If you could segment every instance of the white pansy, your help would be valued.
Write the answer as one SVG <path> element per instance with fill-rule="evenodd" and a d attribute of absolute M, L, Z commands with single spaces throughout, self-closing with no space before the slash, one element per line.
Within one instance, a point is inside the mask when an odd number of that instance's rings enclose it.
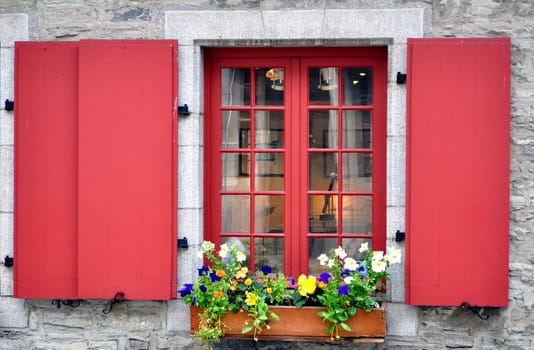
<path fill-rule="evenodd" d="M 238 251 L 236 257 L 237 261 L 240 262 L 244 262 L 246 259 L 246 255 L 240 251 Z"/>
<path fill-rule="evenodd" d="M 372 265 L 371 267 L 374 272 L 384 272 L 386 269 L 386 263 L 382 260 L 374 260 L 372 261 Z"/>
<path fill-rule="evenodd" d="M 212 252 L 215 247 L 214 243 L 213 243 L 209 241 L 204 241 L 202 244 L 202 248 L 204 252 Z"/>
<path fill-rule="evenodd" d="M 333 259 L 329 259 L 327 265 L 328 268 L 332 268 L 335 264 L 335 260 Z"/>
<path fill-rule="evenodd" d="M 387 254 L 386 259 L 388 261 L 392 264 L 400 263 L 401 261 L 401 250 L 399 249 L 393 249 Z"/>
<path fill-rule="evenodd" d="M 358 263 L 352 258 L 346 258 L 344 261 L 344 269 L 347 269 L 351 271 L 356 271 L 356 270 L 358 267 Z"/>
<path fill-rule="evenodd" d="M 345 283 L 345 284 L 349 285 L 350 284 L 354 281 L 354 277 L 352 276 L 348 276 L 343 279 Z"/>
<path fill-rule="evenodd" d="M 323 253 L 324 254 L 322 254 L 317 258 L 319 261 L 321 266 L 325 266 L 327 263 L 329 259 L 327 255 Z"/>
<path fill-rule="evenodd" d="M 335 252 L 336 256 L 340 258 L 340 259 L 344 259 L 347 255 L 345 251 L 342 247 L 339 247 L 335 249 Z"/>
<path fill-rule="evenodd" d="M 362 243 L 359 249 L 360 254 L 361 253 L 365 252 L 369 250 L 368 242 L 363 242 L 365 243 Z"/>
<path fill-rule="evenodd" d="M 223 244 L 220 246 L 219 255 L 222 258 L 226 258 L 228 256 L 229 250 L 229 246 L 228 248 L 227 244 Z"/>
<path fill-rule="evenodd" d="M 373 251 L 372 261 L 373 259 L 373 261 L 378 260 L 383 260 L 384 256 L 384 255 L 383 251 Z"/>

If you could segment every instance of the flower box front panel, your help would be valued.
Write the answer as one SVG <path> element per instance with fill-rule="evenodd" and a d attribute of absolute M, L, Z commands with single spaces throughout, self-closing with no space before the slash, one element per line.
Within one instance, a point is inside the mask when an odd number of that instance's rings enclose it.
<path fill-rule="evenodd" d="M 331 339 L 330 335 L 326 330 L 328 324 L 316 313 L 327 308 L 319 307 L 305 307 L 300 309 L 290 306 L 270 306 L 270 310 L 280 317 L 280 321 L 273 320 L 269 322 L 270 329 L 264 329 L 257 337 L 262 340 L 284 340 L 293 341 L 304 340 L 327 341 Z M 385 303 L 380 308 L 374 309 L 369 312 L 359 309 L 355 316 L 346 322 L 351 328 L 350 333 L 340 328 L 339 335 L 343 338 L 366 341 L 375 341 L 382 342 L 386 332 Z M 242 330 L 246 321 L 251 322 L 246 311 L 235 314 L 229 311 L 222 320 L 225 325 L 225 338 L 253 339 L 253 331 L 242 335 Z M 191 322 L 191 335 L 198 331 L 202 309 L 192 306 L 190 310 Z"/>

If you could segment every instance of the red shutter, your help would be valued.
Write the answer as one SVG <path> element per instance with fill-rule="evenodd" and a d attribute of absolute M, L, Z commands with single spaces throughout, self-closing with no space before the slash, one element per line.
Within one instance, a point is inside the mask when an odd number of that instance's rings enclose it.
<path fill-rule="evenodd" d="M 15 180 L 15 199 L 14 218 L 15 234 L 14 295 L 21 298 L 39 297 L 76 299 L 76 198 L 77 124 L 78 48 L 75 43 L 16 43 L 15 50 Z"/>
<path fill-rule="evenodd" d="M 118 292 L 124 292 L 127 299 L 169 299 L 175 295 L 176 281 L 171 278 L 176 261 L 175 202 L 176 116 L 172 114 L 176 99 L 176 44 L 170 41 L 83 41 L 80 46 L 79 162 L 78 249 L 79 294 L 85 298 L 100 298 L 111 299 Z"/>
<path fill-rule="evenodd" d="M 17 43 L 16 71 L 15 210 L 15 296 L 27 298 L 80 299 L 112 299 L 117 292 L 123 292 L 126 299 L 170 299 L 176 296 L 176 206 L 177 118 L 175 111 L 177 88 L 177 46 L 175 41 L 83 41 L 79 43 Z"/>
<path fill-rule="evenodd" d="M 508 302 L 509 202 L 510 84 L 510 39 L 414 39 L 408 41 L 407 174 L 406 218 L 407 222 L 406 299 L 408 303 L 418 305 L 443 305 L 458 306 L 463 302 L 481 306 L 506 306 Z"/>

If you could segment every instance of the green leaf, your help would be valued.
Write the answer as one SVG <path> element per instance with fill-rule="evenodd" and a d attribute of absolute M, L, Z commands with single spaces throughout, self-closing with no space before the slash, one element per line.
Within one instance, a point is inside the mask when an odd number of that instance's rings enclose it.
<path fill-rule="evenodd" d="M 243 326 L 242 333 L 243 334 L 250 332 L 253 328 L 253 326 L 245 326 L 244 328 Z"/>
<path fill-rule="evenodd" d="M 341 322 L 340 325 L 343 329 L 349 332 L 351 331 L 351 329 L 349 325 L 343 322 Z"/>
<path fill-rule="evenodd" d="M 273 312 L 270 312 L 270 315 L 273 320 L 278 320 L 280 319 L 278 315 Z"/>

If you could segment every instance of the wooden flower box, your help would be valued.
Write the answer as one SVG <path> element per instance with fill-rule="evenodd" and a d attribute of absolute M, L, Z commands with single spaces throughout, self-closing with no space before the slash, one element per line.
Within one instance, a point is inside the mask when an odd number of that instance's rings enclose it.
<path fill-rule="evenodd" d="M 317 313 L 322 307 L 306 307 L 299 309 L 289 306 L 274 306 L 269 308 L 279 316 L 280 320 L 269 322 L 270 329 L 265 329 L 259 334 L 258 339 L 263 340 L 304 341 L 331 341 L 331 337 L 326 331 L 327 325 Z M 386 332 L 385 302 L 380 307 L 369 312 L 361 310 L 346 323 L 351 327 L 350 333 L 340 328 L 339 335 L 345 340 L 362 343 L 376 343 L 383 342 Z M 223 319 L 225 326 L 225 338 L 240 339 L 253 339 L 253 331 L 242 335 L 242 330 L 244 323 L 248 317 L 245 311 L 235 314 L 231 312 L 227 313 Z M 190 310 L 191 324 L 191 334 L 197 333 L 199 327 L 201 308 L 192 306 Z"/>

